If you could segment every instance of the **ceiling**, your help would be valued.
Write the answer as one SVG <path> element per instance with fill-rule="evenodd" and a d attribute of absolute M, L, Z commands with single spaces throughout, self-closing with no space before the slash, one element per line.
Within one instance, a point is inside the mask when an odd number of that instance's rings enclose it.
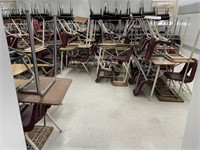
<path fill-rule="evenodd" d="M 200 2 L 200 0 L 178 0 L 180 6 L 181 5 L 186 5 L 198 2 Z"/>

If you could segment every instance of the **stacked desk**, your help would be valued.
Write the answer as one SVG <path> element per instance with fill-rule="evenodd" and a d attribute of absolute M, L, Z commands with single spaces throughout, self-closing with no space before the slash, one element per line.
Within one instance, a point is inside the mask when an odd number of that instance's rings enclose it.
<path fill-rule="evenodd" d="M 130 46 L 130 44 L 114 43 L 101 43 L 97 46 L 99 46 L 99 52 L 97 57 L 96 55 L 97 61 L 97 70 L 96 72 L 97 76 L 95 81 L 98 82 L 99 82 L 100 78 L 101 78 L 100 75 L 101 71 L 105 71 L 114 73 L 114 72 L 111 62 L 111 58 L 114 56 L 119 55 L 123 52 L 127 50 Z M 111 63 L 109 64 L 107 66 L 107 63 Z M 112 52 L 113 50 L 114 52 L 114 53 Z"/>

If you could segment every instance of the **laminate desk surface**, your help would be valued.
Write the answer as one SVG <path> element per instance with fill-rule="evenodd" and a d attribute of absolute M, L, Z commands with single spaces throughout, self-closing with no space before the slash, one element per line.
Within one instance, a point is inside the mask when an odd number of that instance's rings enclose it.
<path fill-rule="evenodd" d="M 151 61 L 156 65 L 174 65 L 177 63 L 170 61 L 162 56 L 153 56 L 152 58 L 151 56 Z"/>
<path fill-rule="evenodd" d="M 77 46 L 81 44 L 85 44 L 81 42 L 76 41 L 78 42 L 73 42 L 68 44 L 67 46 Z"/>
<path fill-rule="evenodd" d="M 36 53 L 44 50 L 47 49 L 45 46 L 39 45 L 35 45 L 35 51 Z M 31 53 L 31 47 L 24 49 L 23 53 L 24 52 L 27 53 Z"/>
<path fill-rule="evenodd" d="M 60 50 L 61 51 L 70 51 L 74 50 L 79 46 L 73 45 L 69 45 L 65 47 L 61 47 Z"/>
<path fill-rule="evenodd" d="M 22 79 L 14 79 L 15 87 L 16 88 L 20 87 L 20 86 L 25 84 L 25 82 L 26 84 L 28 80 Z"/>
<path fill-rule="evenodd" d="M 116 43 L 101 43 L 99 44 L 97 45 L 99 46 L 116 46 Z"/>
<path fill-rule="evenodd" d="M 75 22 L 82 23 L 86 23 L 88 19 L 88 18 L 77 16 L 76 16 L 73 21 Z"/>
<path fill-rule="evenodd" d="M 26 93 L 22 93 L 18 91 L 17 93 L 18 101 L 24 103 L 37 103 L 53 105 L 60 105 L 62 103 L 63 99 L 71 84 L 72 80 L 70 79 L 61 78 L 57 78 L 53 84 L 47 92 L 42 96 L 34 94 Z"/>
<path fill-rule="evenodd" d="M 78 48 L 89 48 L 93 45 L 87 44 L 80 44 L 79 43 Z"/>
<path fill-rule="evenodd" d="M 12 64 L 12 70 L 13 76 L 19 75 L 20 74 L 26 71 L 27 71 L 27 67 L 23 64 Z M 27 64 L 28 67 L 31 68 L 33 67 L 33 64 Z"/>
<path fill-rule="evenodd" d="M 52 40 L 48 42 L 45 42 L 45 47 L 51 46 L 54 45 L 54 41 Z M 56 43 L 57 45 L 61 45 L 62 43 L 62 41 L 61 40 L 57 40 Z"/>
<path fill-rule="evenodd" d="M 11 68 L 12 66 L 12 70 L 13 76 L 14 76 L 18 75 L 28 70 L 28 68 L 23 64 L 12 64 Z M 38 67 L 52 67 L 52 65 L 46 64 L 37 64 Z M 31 68 L 33 67 L 33 64 L 27 64 L 28 67 Z"/>
<path fill-rule="evenodd" d="M 175 63 L 190 63 L 195 62 L 191 59 L 187 58 L 183 59 L 177 59 L 169 60 Z"/>

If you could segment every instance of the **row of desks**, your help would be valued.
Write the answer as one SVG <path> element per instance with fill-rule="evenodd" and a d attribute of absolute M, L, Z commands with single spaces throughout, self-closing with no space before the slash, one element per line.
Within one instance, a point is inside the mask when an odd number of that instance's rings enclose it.
<path fill-rule="evenodd" d="M 171 61 L 162 56 L 153 56 L 151 59 L 152 63 L 157 66 L 156 74 L 155 78 L 151 92 L 151 96 L 152 96 L 154 91 L 157 80 L 158 76 L 159 78 L 160 66 L 164 65 L 168 65 L 172 66 L 177 64 L 178 63 L 184 63 L 191 62 L 191 60 L 185 59 L 179 59 Z M 130 47 L 130 44 L 112 43 L 100 43 L 99 45 L 98 43 L 99 49 L 99 56 L 97 56 L 98 65 L 97 66 L 97 71 L 100 64 L 101 66 L 101 62 L 103 59 L 101 58 L 103 54 L 103 51 L 114 48 L 115 49 L 118 51 L 123 50 L 123 51 L 127 49 L 127 47 Z M 63 53 L 65 52 L 72 51 L 78 48 L 90 48 L 91 46 L 92 45 L 88 45 L 77 43 L 73 43 L 65 47 L 61 47 L 60 49 L 61 55 L 61 71 L 62 73 L 63 63 Z M 13 74 L 15 75 L 20 73 L 27 69 L 26 68 L 23 64 L 23 66 L 19 66 L 18 64 L 14 64 L 12 67 L 14 73 Z M 31 68 L 33 66 L 30 64 L 27 65 Z M 39 49 L 38 51 L 40 51 Z"/>
<path fill-rule="evenodd" d="M 166 58 L 163 56 L 153 56 L 151 59 L 152 63 L 157 66 L 156 74 L 155 78 L 151 92 L 151 96 L 152 96 L 157 82 L 158 76 L 159 78 L 160 68 L 161 66 L 165 66 L 167 65 L 174 66 L 178 63 L 187 63 L 193 61 L 190 59 L 180 59 L 170 60 Z M 99 55 L 97 57 L 97 72 L 99 67 L 100 66 L 102 65 L 103 57 L 105 52 L 108 51 L 109 54 L 109 49 L 116 49 L 116 51 L 123 51 L 127 50 L 128 47 L 130 47 L 130 44 L 112 43 L 100 43 L 98 44 L 99 50 Z M 60 48 L 61 54 L 61 69 L 63 65 L 63 52 L 66 51 L 72 51 L 79 47 L 80 46 L 76 45 L 71 44 L 73 45 L 68 45 L 68 46 L 64 48 Z"/>

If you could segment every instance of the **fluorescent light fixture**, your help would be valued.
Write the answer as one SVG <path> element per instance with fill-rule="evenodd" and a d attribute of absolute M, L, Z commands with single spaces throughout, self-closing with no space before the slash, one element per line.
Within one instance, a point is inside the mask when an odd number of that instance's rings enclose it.
<path fill-rule="evenodd" d="M 161 16 L 145 16 L 144 19 L 148 19 L 157 20 L 161 20 Z"/>

